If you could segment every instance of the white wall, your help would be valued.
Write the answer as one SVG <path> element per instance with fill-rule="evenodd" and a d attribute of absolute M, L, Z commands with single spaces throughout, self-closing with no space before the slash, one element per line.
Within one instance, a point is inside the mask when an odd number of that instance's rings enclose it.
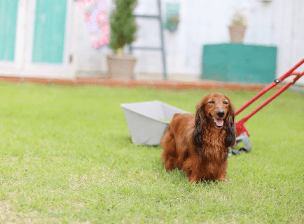
<path fill-rule="evenodd" d="M 274 45 L 278 47 L 277 70 L 277 76 L 281 76 L 294 65 L 304 57 L 304 0 L 273 0 L 269 3 L 264 3 L 260 0 L 193 0 L 189 1 L 181 0 L 162 0 L 163 19 L 164 18 L 165 6 L 167 2 L 176 3 L 180 3 L 180 23 L 178 29 L 175 33 L 171 33 L 165 29 L 165 44 L 167 59 L 167 69 L 168 73 L 181 74 L 186 74 L 193 77 L 199 77 L 201 73 L 202 49 L 203 44 L 229 42 L 229 36 L 228 27 L 231 22 L 231 17 L 235 10 L 240 10 L 248 17 L 248 27 L 245 34 L 244 40 L 244 44 Z M 78 26 L 77 44 L 78 66 L 78 70 L 84 70 L 93 71 L 97 70 L 105 72 L 107 70 L 105 56 L 112 52 L 106 47 L 96 51 L 91 48 L 88 35 L 81 15 L 78 15 Z M 159 25 L 157 21 L 142 19 L 137 19 L 137 23 L 139 27 L 137 35 L 137 41 L 133 44 L 136 46 L 160 46 L 160 40 Z M 161 52 L 151 51 L 138 51 L 133 52 L 139 59 L 136 68 L 136 72 L 141 72 L 162 73 L 162 67 Z M 138 6 L 135 11 L 136 14 L 157 14 L 157 0 L 138 0 Z M 304 71 L 304 66 L 301 66 L 300 71 Z M 300 83 L 304 84 L 303 77 Z M 108 0 L 111 6 L 112 0 Z"/>

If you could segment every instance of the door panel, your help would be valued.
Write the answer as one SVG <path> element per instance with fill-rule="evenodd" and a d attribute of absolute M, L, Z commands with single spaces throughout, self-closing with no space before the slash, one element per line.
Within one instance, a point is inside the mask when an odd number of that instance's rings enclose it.
<path fill-rule="evenodd" d="M 18 0 L 0 0 L 0 61 L 14 61 L 15 57 L 15 48 L 16 32 L 17 16 L 18 4 Z"/>
<path fill-rule="evenodd" d="M 66 24 L 67 0 L 37 0 L 36 4 L 34 36 L 34 40 L 32 58 L 32 63 L 40 63 L 63 64 L 64 50 Z"/>

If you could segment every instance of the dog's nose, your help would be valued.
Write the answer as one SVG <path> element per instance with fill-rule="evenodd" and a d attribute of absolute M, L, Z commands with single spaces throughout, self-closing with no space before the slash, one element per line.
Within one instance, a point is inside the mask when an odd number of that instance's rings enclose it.
<path fill-rule="evenodd" d="M 217 114 L 219 117 L 223 117 L 224 115 L 225 114 L 223 110 L 219 110 L 218 109 Z"/>

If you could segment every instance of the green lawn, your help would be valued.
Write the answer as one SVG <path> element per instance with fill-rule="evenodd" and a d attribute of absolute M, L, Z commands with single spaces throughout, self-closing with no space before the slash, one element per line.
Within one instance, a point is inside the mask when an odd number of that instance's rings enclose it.
<path fill-rule="evenodd" d="M 2 82 L 0 100 L 0 223 L 161 223 L 304 223 L 304 95 L 287 91 L 249 120 L 246 125 L 251 134 L 252 152 L 229 158 L 228 167 L 228 183 L 210 183 L 190 184 L 185 174 L 181 171 L 165 172 L 161 159 L 161 147 L 139 146 L 132 144 L 128 128 L 120 104 L 154 100 L 159 100 L 193 113 L 197 102 L 212 91 L 193 90 L 189 91 L 175 91 L 138 88 L 134 89 L 121 88 L 93 87 L 46 86 L 33 84 L 11 84 Z M 231 99 L 237 109 L 257 93 L 220 91 Z M 250 111 L 249 109 L 237 116 L 237 121 Z M 259 102 L 272 94 L 272 92 L 264 97 Z"/>

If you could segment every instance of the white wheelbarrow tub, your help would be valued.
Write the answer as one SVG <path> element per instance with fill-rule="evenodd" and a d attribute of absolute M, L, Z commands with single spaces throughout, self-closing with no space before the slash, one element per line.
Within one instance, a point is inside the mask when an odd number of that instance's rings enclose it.
<path fill-rule="evenodd" d="M 159 145 L 162 138 L 167 128 L 169 123 L 172 119 L 175 113 L 190 113 L 185 111 L 167 104 L 160 101 L 150 101 L 146 102 L 133 103 L 125 104 L 120 104 L 123 109 L 125 116 L 129 129 L 133 143 L 137 144 L 152 145 Z"/>

